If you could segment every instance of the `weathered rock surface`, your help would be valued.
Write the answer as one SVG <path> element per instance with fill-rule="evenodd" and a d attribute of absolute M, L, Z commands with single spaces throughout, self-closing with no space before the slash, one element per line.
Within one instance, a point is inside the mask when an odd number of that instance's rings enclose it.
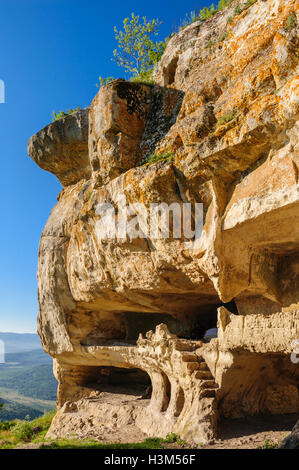
<path fill-rule="evenodd" d="M 284 440 L 281 445 L 281 448 L 286 449 L 299 449 L 299 422 L 297 422 L 290 435 L 285 439 Z"/>
<path fill-rule="evenodd" d="M 195 22 L 182 30 L 170 40 L 156 72 L 157 85 L 153 87 L 118 80 L 101 88 L 90 107 L 89 132 L 81 132 L 80 115 L 74 115 L 52 124 L 31 138 L 28 152 L 41 167 L 56 174 L 64 188 L 43 232 L 40 244 L 38 273 L 40 314 L 38 328 L 45 350 L 55 358 L 55 372 L 59 381 L 58 406 L 79 401 L 86 412 L 90 393 L 100 391 L 106 373 L 116 383 L 145 380 L 135 370 L 144 370 L 151 379 L 153 391 L 149 407 L 134 408 L 134 423 L 146 433 L 163 435 L 167 432 L 176 432 L 191 441 L 205 442 L 215 435 L 217 416 L 238 417 L 263 413 L 277 414 L 298 412 L 299 368 L 291 361 L 292 341 L 299 339 L 299 205 L 298 182 L 299 148 L 298 3 L 294 0 L 259 0 L 235 17 L 233 8 L 246 2 L 234 0 L 230 6 L 204 22 Z M 138 211 L 138 204 L 166 204 L 202 203 L 204 216 L 202 236 L 191 246 L 186 236 L 157 238 L 144 225 L 138 227 L 140 237 L 102 237 L 105 227 L 99 207 L 107 203 L 118 210 L 120 194 Z M 173 161 L 166 160 L 151 164 L 141 164 L 150 153 L 173 154 Z M 204 330 L 216 326 L 218 314 L 218 337 L 207 343 L 193 344 L 203 338 Z M 63 434 L 64 407 L 55 419 L 55 435 Z M 69 126 L 77 136 L 73 148 L 66 137 Z M 139 335 L 151 330 L 156 331 L 137 341 Z M 177 344 L 185 344 L 178 355 L 176 351 Z M 71 153 L 77 146 L 85 152 Z M 136 228 L 130 213 L 131 229 Z"/>
<path fill-rule="evenodd" d="M 96 173 L 98 169 L 98 178 L 101 183 L 106 183 L 133 167 L 137 166 L 141 162 L 140 153 L 140 142 L 143 134 L 150 105 L 150 86 L 131 83 L 120 79 L 114 81 L 101 89 L 92 102 L 90 112 L 90 127 L 89 150 L 91 165 Z"/>
<path fill-rule="evenodd" d="M 71 185 L 84 178 L 89 179 L 91 175 L 91 169 L 88 151 L 89 108 L 75 112 L 50 124 L 36 134 L 29 140 L 28 147 L 28 153 L 35 162 L 43 169 L 56 175 L 63 186 Z"/>

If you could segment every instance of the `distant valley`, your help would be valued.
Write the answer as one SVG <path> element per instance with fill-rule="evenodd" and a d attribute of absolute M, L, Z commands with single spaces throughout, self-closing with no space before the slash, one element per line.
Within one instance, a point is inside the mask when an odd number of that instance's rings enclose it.
<path fill-rule="evenodd" d="M 53 375 L 52 368 L 52 359 L 42 350 L 39 337 L 37 334 L 0 333 L 0 339 L 5 343 L 5 363 L 0 364 L 0 396 L 4 406 L 0 412 L 0 421 L 15 419 L 24 419 L 29 416 L 32 419 L 55 407 L 56 403 L 57 382 Z"/>

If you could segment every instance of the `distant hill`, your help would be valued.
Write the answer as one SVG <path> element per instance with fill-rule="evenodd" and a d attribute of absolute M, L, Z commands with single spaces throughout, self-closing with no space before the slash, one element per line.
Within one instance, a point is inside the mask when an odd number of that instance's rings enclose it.
<path fill-rule="evenodd" d="M 37 334 L 24 334 L 12 333 L 0 332 L 0 340 L 4 341 L 5 345 L 5 353 L 14 353 L 28 351 L 38 349 L 42 349 L 40 339 Z"/>
<path fill-rule="evenodd" d="M 33 350 L 21 352 L 9 353 L 5 355 L 6 366 L 12 367 L 12 366 L 20 364 L 23 366 L 26 365 L 52 364 L 52 358 L 41 349 L 35 349 Z M 1 363 L 0 366 L 1 368 Z"/>
<path fill-rule="evenodd" d="M 0 363 L 0 395 L 4 404 L 3 408 L 0 412 L 0 421 L 14 419 L 24 419 L 28 414 L 32 418 L 42 415 L 45 410 L 55 408 L 55 402 L 57 390 L 57 382 L 53 375 L 52 366 L 52 358 L 43 351 L 38 335 L 33 334 L 0 333 L 0 340 L 4 341 L 6 346 L 5 363 Z"/>

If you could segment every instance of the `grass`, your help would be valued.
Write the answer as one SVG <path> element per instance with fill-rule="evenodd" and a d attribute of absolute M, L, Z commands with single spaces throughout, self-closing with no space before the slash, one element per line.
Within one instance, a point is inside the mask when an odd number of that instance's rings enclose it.
<path fill-rule="evenodd" d="M 286 21 L 285 28 L 285 29 L 289 31 L 290 30 L 294 28 L 297 22 L 295 13 L 293 11 L 289 16 Z"/>
<path fill-rule="evenodd" d="M 265 440 L 264 444 L 261 444 L 263 445 L 258 448 L 260 449 L 277 449 L 279 448 L 279 444 L 272 441 L 266 440 Z"/>
<path fill-rule="evenodd" d="M 215 43 L 215 41 L 209 40 L 205 45 L 204 47 L 207 49 L 208 48 L 212 47 Z"/>
<path fill-rule="evenodd" d="M 172 162 L 174 157 L 174 153 L 170 152 L 166 152 L 159 154 L 155 153 L 151 154 L 145 159 L 143 163 L 146 164 L 150 164 L 155 163 L 159 161 L 163 161 L 167 163 L 168 163 Z"/>
<path fill-rule="evenodd" d="M 247 1 L 242 7 L 238 5 L 235 9 L 234 12 L 235 16 L 239 15 L 240 14 L 247 9 L 253 5 L 258 0 L 247 0 Z"/>
<path fill-rule="evenodd" d="M 153 77 L 153 69 L 149 69 L 149 70 L 138 75 L 134 76 L 130 78 L 130 81 L 136 83 L 148 85 L 155 85 L 155 81 Z"/>
<path fill-rule="evenodd" d="M 51 424 L 53 417 L 55 416 L 56 410 L 53 410 L 31 421 L 26 420 L 18 421 L 4 422 L 0 423 L 0 448 L 8 449 L 17 447 L 19 445 L 30 442 L 40 442 L 44 439 L 47 432 Z"/>
<path fill-rule="evenodd" d="M 169 433 L 163 441 L 165 443 L 177 443 L 177 444 L 182 446 L 186 445 L 186 442 L 180 438 L 177 434 L 173 433 Z"/>
<path fill-rule="evenodd" d="M 228 32 L 226 31 L 222 34 L 215 40 L 214 41 L 212 40 L 207 41 L 207 42 L 204 47 L 207 49 L 218 43 L 219 44 L 225 40 L 228 36 Z"/>
<path fill-rule="evenodd" d="M 48 430 L 55 415 L 55 410 L 31 421 L 26 420 L 0 423 L 0 449 L 12 449 L 29 444 L 38 444 L 38 448 L 43 449 L 73 449 L 77 448 L 84 449 L 168 449 L 170 444 L 175 444 L 179 448 L 187 444 L 179 436 L 173 433 L 167 435 L 165 439 L 156 437 L 148 438 L 139 443 L 114 443 L 104 444 L 94 440 L 88 439 L 79 440 L 74 438 L 70 439 L 65 438 L 53 440 L 47 440 L 45 437 Z"/>
<path fill-rule="evenodd" d="M 92 191 L 89 191 L 89 192 L 86 197 L 85 202 L 88 202 L 90 199 L 92 195 Z"/>
<path fill-rule="evenodd" d="M 149 438 L 139 443 L 126 443 L 104 444 L 91 440 L 65 439 L 61 439 L 50 442 L 46 442 L 41 444 L 40 449 L 73 449 L 77 448 L 86 449 L 163 449 L 164 440 L 160 438 Z"/>
<path fill-rule="evenodd" d="M 232 0 L 219 0 L 217 7 L 213 4 L 209 7 L 205 7 L 200 10 L 197 13 L 195 10 L 190 12 L 190 14 L 186 14 L 186 17 L 181 24 L 178 29 L 179 31 L 183 29 L 196 21 L 205 21 L 209 19 L 213 16 L 218 12 L 222 10 L 231 3 Z"/>
<path fill-rule="evenodd" d="M 96 84 L 97 87 L 100 88 L 103 86 L 107 85 L 116 79 L 113 79 L 115 78 L 111 76 L 109 77 L 105 77 L 99 76 L 99 84 Z"/>
<path fill-rule="evenodd" d="M 68 111 L 64 111 L 60 110 L 57 114 L 53 109 L 52 114 L 52 122 L 58 121 L 59 120 L 81 109 L 78 106 L 77 108 L 66 110 Z"/>
<path fill-rule="evenodd" d="M 274 90 L 272 94 L 276 96 L 283 87 L 284 86 L 279 87 L 278 89 Z"/>
<path fill-rule="evenodd" d="M 217 42 L 220 43 L 224 41 L 228 36 L 228 32 L 226 30 L 223 34 L 218 37 Z"/>
<path fill-rule="evenodd" d="M 236 118 L 237 116 L 237 115 L 236 111 L 232 110 L 230 110 L 219 117 L 216 124 L 216 128 L 217 128 L 230 122 Z"/>

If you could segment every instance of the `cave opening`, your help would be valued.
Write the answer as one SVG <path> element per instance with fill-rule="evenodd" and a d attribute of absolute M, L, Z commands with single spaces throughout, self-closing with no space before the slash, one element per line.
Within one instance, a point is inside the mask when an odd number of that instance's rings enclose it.
<path fill-rule="evenodd" d="M 200 306 L 197 311 L 193 311 L 188 315 L 176 315 L 157 313 L 147 313 L 129 312 L 125 313 L 126 340 L 129 344 L 133 344 L 138 340 L 139 334 L 145 335 L 150 330 L 155 331 L 156 326 L 162 323 L 166 324 L 170 332 L 183 339 L 196 340 L 201 340 L 205 338 L 206 333 L 210 330 L 217 330 L 217 310 L 221 306 L 225 306 L 232 314 L 239 315 L 236 303 L 233 300 L 227 303 L 218 303 L 209 305 L 204 307 Z M 217 336 L 217 331 L 212 336 Z"/>
<path fill-rule="evenodd" d="M 80 374 L 76 373 L 76 385 L 84 388 L 87 392 L 87 394 L 92 391 L 99 392 L 99 397 L 102 392 L 105 392 L 111 394 L 120 394 L 132 396 L 132 400 L 137 397 L 142 398 L 151 398 L 151 380 L 148 374 L 144 371 L 138 368 L 122 368 L 110 366 L 88 366 L 84 367 L 80 366 Z"/>
<path fill-rule="evenodd" d="M 174 57 L 171 61 L 167 67 L 164 74 L 164 79 L 165 81 L 164 86 L 167 86 L 173 84 L 175 80 L 175 78 L 178 62 L 178 57 Z"/>

